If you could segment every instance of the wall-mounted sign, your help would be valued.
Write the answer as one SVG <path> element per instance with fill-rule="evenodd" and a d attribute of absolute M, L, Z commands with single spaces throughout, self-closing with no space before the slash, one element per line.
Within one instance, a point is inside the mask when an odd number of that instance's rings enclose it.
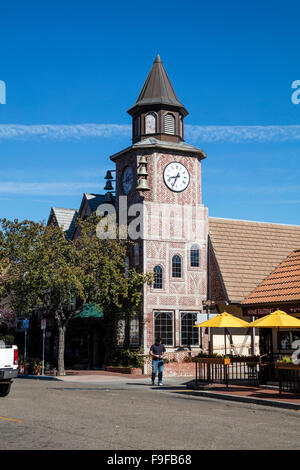
<path fill-rule="evenodd" d="M 262 306 L 254 307 L 256 306 L 248 307 L 242 307 L 243 309 L 243 315 L 246 316 L 264 316 L 269 314 L 275 311 L 276 310 L 281 310 L 290 315 L 297 315 L 297 317 L 300 313 L 300 304 L 296 304 L 292 305 L 291 304 L 289 305 L 279 305 L 268 307 Z"/>

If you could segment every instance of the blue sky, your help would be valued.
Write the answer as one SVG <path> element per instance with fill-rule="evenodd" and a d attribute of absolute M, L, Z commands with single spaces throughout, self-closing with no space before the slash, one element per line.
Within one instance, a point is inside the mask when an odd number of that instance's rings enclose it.
<path fill-rule="evenodd" d="M 41 220 L 47 219 L 51 206 L 79 208 L 83 192 L 103 192 L 105 170 L 112 168 L 109 156 L 130 144 L 130 116 L 125 112 L 135 102 L 158 51 L 178 97 L 191 114 L 185 119 L 187 141 L 202 148 L 208 155 L 203 164 L 203 201 L 211 216 L 275 222 L 289 224 L 300 224 L 300 106 L 292 103 L 292 82 L 300 79 L 300 62 L 299 58 L 300 30 L 299 25 L 300 5 L 298 1 L 283 2 L 277 1 L 216 1 L 211 3 L 199 1 L 180 2 L 176 1 L 129 2 L 75 1 L 18 1 L 1 4 L 0 29 L 0 80 L 5 81 L 7 89 L 6 104 L 0 106 L 0 217 Z"/>

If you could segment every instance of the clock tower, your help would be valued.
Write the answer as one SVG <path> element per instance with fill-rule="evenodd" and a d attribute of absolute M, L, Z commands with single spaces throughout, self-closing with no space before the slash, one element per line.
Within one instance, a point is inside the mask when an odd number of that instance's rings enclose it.
<path fill-rule="evenodd" d="M 203 151 L 184 141 L 184 118 L 189 114 L 176 95 L 158 54 L 136 102 L 128 111 L 132 118 L 132 145 L 111 157 L 116 166 L 116 207 L 120 225 L 126 223 L 129 228 L 129 234 L 135 243 L 128 257 L 129 264 L 144 272 L 154 272 L 156 281 L 151 285 L 145 285 L 140 319 L 132 319 L 132 345 L 140 345 L 146 354 L 157 336 L 161 337 L 167 349 L 167 355 L 176 356 L 179 364 L 188 351 L 198 353 L 200 348 L 206 346 L 207 338 L 199 328 L 193 328 L 202 310 L 202 301 L 206 300 L 207 284 L 207 261 L 208 209 L 202 205 L 201 194 L 201 162 L 206 156 Z"/>

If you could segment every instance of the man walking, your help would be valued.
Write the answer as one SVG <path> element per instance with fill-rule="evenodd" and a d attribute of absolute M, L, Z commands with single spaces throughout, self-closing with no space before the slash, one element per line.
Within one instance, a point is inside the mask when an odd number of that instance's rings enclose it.
<path fill-rule="evenodd" d="M 164 363 L 163 358 L 165 354 L 166 350 L 165 346 L 162 343 L 162 338 L 158 337 L 155 342 L 150 348 L 149 354 L 152 356 L 152 385 L 155 385 L 155 378 L 158 371 L 158 385 L 160 386 L 162 385 L 163 367 Z"/>

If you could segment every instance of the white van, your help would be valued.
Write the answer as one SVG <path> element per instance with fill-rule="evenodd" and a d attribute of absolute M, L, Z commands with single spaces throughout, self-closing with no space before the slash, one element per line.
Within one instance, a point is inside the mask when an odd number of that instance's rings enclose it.
<path fill-rule="evenodd" d="M 11 386 L 12 380 L 13 378 L 17 377 L 18 373 L 18 349 L 16 345 L 7 345 L 2 341 L 0 341 L 0 397 L 3 397 L 9 394 Z"/>

